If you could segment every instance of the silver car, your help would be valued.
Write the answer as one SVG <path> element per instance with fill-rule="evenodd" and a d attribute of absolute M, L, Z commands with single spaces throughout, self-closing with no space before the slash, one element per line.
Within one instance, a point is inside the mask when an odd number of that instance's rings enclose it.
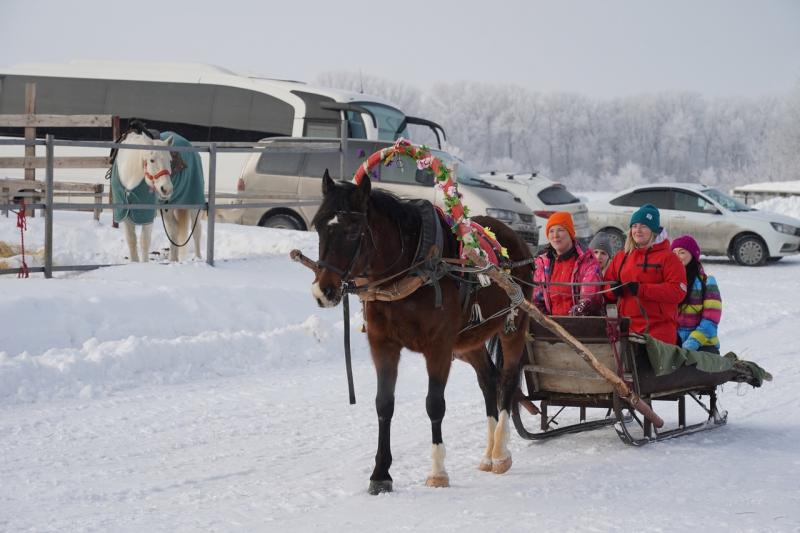
<path fill-rule="evenodd" d="M 655 205 L 660 211 L 661 225 L 666 228 L 670 237 L 674 238 L 683 234 L 694 235 L 704 255 L 726 255 L 741 265 L 757 266 L 795 254 L 800 250 L 800 220 L 779 214 L 756 210 L 714 188 L 695 183 L 662 183 L 635 187 L 620 192 L 607 201 L 589 202 L 589 219 L 593 232 L 607 233 L 617 247 L 622 248 L 632 212 L 647 203 Z"/>

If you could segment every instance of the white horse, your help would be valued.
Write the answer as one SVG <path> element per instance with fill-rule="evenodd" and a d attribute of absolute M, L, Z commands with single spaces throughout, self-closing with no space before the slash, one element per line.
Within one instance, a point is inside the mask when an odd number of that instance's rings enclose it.
<path fill-rule="evenodd" d="M 173 193 L 169 202 L 176 204 L 205 204 L 204 187 L 204 179 L 201 159 L 197 151 L 183 151 L 177 153 L 172 162 L 172 175 Z M 169 261 L 179 261 L 181 249 L 187 244 L 190 236 L 194 239 L 194 258 L 202 259 L 200 244 L 202 233 L 202 225 L 198 220 L 201 209 L 171 208 L 167 203 L 161 211 L 164 223 L 164 228 L 170 242 Z M 179 134 L 171 132 L 167 132 L 161 135 L 171 140 L 174 146 L 192 147 L 191 143 Z"/>
<path fill-rule="evenodd" d="M 162 201 L 170 200 L 173 189 L 170 151 L 162 150 L 133 149 L 121 148 L 116 157 L 115 164 L 120 183 L 126 192 L 126 199 L 117 199 L 122 200 L 126 203 L 148 203 L 146 199 L 139 196 L 135 192 L 144 179 L 148 188 Z M 137 253 L 135 223 L 130 212 L 122 221 L 124 225 L 126 238 L 131 261 L 138 261 L 147 262 L 149 253 L 152 229 L 152 217 L 150 223 L 142 224 L 140 248 L 141 256 Z M 133 132 L 129 132 L 121 144 L 168 146 L 173 145 L 173 137 L 169 136 L 166 140 L 152 139 L 145 135 Z"/>

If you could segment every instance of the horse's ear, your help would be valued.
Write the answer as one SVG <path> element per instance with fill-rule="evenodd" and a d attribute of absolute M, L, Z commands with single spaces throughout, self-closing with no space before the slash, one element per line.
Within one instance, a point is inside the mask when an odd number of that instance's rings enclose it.
<path fill-rule="evenodd" d="M 165 144 L 168 146 L 172 146 L 174 141 L 174 137 L 175 136 L 171 135 L 165 139 Z"/>
<path fill-rule="evenodd" d="M 369 197 L 371 189 L 371 181 L 367 173 L 365 173 L 357 187 L 355 192 L 357 200 L 361 207 L 365 210 L 368 204 Z"/>
<path fill-rule="evenodd" d="M 334 186 L 334 182 L 330 176 L 327 168 L 326 167 L 322 180 L 322 191 L 323 195 L 327 195 L 331 191 L 333 190 Z"/>

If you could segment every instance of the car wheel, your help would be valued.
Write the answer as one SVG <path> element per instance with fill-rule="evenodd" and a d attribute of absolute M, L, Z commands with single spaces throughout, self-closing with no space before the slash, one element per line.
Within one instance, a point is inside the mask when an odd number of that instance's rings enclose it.
<path fill-rule="evenodd" d="M 611 228 L 604 228 L 597 233 L 606 235 L 613 249 L 617 251 L 624 249 L 625 239 L 625 234 L 621 231 L 617 229 Z"/>
<path fill-rule="evenodd" d="M 303 229 L 301 222 L 294 216 L 286 214 L 274 214 L 264 218 L 259 222 L 259 226 L 263 227 L 283 229 L 299 230 Z"/>
<path fill-rule="evenodd" d="M 735 239 L 732 250 L 735 261 L 739 264 L 745 266 L 761 266 L 767 261 L 768 255 L 767 249 L 765 244 L 759 237 L 752 235 L 744 235 Z"/>

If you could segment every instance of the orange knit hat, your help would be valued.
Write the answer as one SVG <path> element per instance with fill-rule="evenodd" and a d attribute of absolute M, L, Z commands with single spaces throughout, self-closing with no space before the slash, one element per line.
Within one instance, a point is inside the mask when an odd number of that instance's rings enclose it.
<path fill-rule="evenodd" d="M 551 226 L 556 225 L 562 226 L 568 233 L 571 239 L 575 241 L 575 232 L 573 220 L 571 214 L 568 212 L 561 211 L 553 213 L 548 219 L 546 226 L 546 236 L 549 232 Z"/>

